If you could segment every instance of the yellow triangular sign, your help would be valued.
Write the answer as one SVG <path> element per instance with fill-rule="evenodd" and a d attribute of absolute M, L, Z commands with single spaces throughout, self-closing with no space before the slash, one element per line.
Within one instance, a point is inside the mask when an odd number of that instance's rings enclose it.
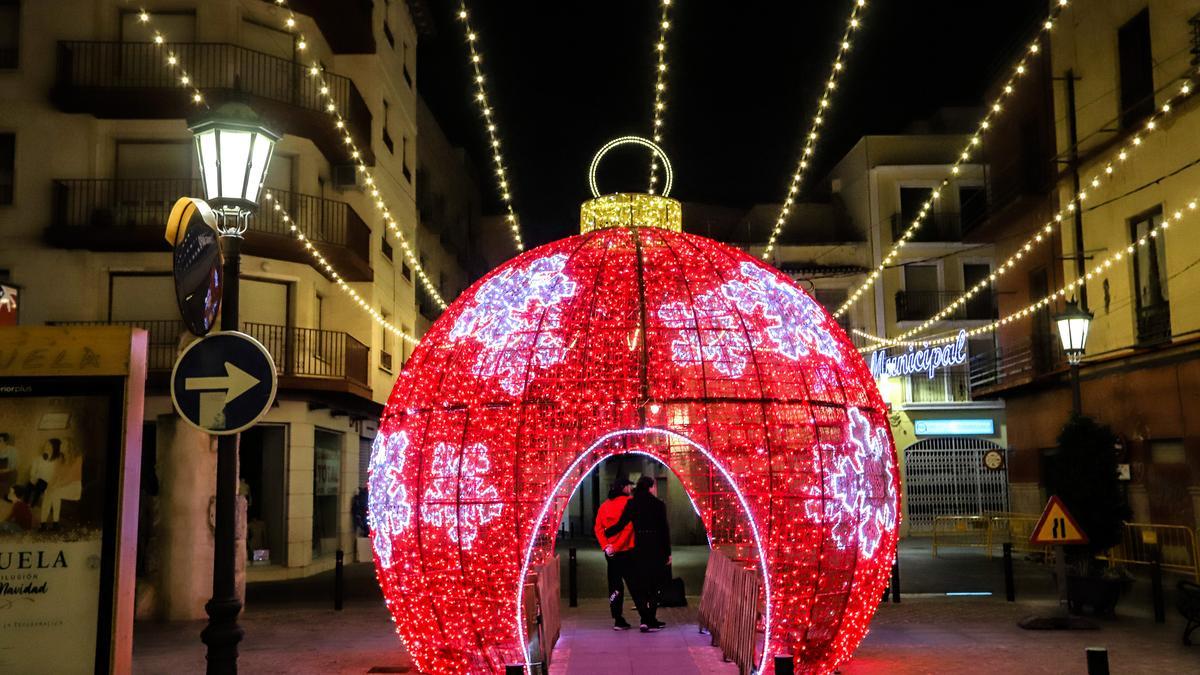
<path fill-rule="evenodd" d="M 1059 498 L 1055 495 L 1050 498 L 1030 538 L 1030 543 L 1037 545 L 1069 545 L 1086 544 L 1088 540 L 1087 536 Z"/>

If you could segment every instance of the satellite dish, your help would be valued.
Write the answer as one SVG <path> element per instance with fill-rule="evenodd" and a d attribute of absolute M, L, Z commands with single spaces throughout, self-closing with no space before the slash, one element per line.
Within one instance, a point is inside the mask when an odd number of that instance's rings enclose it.
<path fill-rule="evenodd" d="M 221 306 L 223 283 L 223 258 L 215 225 L 216 219 L 210 207 L 202 200 L 186 197 L 178 200 L 172 209 L 165 234 L 167 240 L 173 247 L 173 270 L 177 301 L 184 323 L 192 334 L 203 337 L 213 328 Z"/>

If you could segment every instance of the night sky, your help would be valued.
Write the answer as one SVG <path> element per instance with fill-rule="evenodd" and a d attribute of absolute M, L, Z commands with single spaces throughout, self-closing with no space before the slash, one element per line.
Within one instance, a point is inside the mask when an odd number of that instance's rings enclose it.
<path fill-rule="evenodd" d="M 652 52 L 660 8 L 655 0 L 566 1 L 490 0 L 471 3 L 472 23 L 480 35 L 484 68 L 527 244 L 536 245 L 577 232 L 578 203 L 589 197 L 585 172 L 593 154 L 606 141 L 622 134 L 650 135 L 654 56 Z M 734 207 L 781 200 L 853 0 L 719 2 L 712 0 L 676 0 L 668 42 L 669 77 L 664 145 L 676 170 L 674 198 Z M 985 87 L 1010 63 L 1045 15 L 1046 0 L 870 0 L 841 80 L 807 184 L 811 185 L 864 134 L 895 133 L 944 106 L 979 106 Z M 454 17 L 458 2 L 431 0 L 437 34 L 421 39 L 417 85 L 453 144 L 465 146 L 479 168 L 487 212 L 500 212 L 473 93 L 462 26 Z M 630 148 L 609 154 L 598 177 L 602 191 L 644 190 L 647 183 L 647 153 Z"/>

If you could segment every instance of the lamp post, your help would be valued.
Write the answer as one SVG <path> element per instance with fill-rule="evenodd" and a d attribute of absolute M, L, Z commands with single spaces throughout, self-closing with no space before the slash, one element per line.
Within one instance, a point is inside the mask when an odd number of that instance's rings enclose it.
<path fill-rule="evenodd" d="M 217 109 L 213 117 L 205 119 L 190 127 L 194 137 L 206 199 L 216 214 L 224 260 L 224 286 L 221 315 L 221 331 L 239 330 L 239 294 L 240 248 L 249 218 L 257 209 L 259 196 L 275 143 L 281 136 L 266 128 L 253 110 L 243 104 L 229 103 Z M 238 485 L 238 434 L 218 437 L 212 597 L 205 606 L 210 621 L 200 636 L 207 647 L 207 673 L 237 673 L 238 644 L 244 634 L 236 619 L 242 607 L 236 591 L 236 493 Z"/>
<path fill-rule="evenodd" d="M 1079 365 L 1085 351 L 1091 321 L 1094 316 L 1092 312 L 1082 309 L 1073 298 L 1066 306 L 1063 312 L 1054 317 L 1063 349 L 1067 356 L 1070 367 L 1073 401 L 1073 410 L 1076 416 L 1081 414 L 1081 390 L 1079 376 Z"/>

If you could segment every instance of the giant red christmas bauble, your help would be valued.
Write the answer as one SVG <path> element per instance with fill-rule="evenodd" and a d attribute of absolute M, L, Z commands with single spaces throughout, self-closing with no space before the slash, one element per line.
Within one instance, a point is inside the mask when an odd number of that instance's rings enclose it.
<path fill-rule="evenodd" d="M 825 672 L 846 659 L 864 636 L 894 560 L 898 520 L 898 473 L 883 400 L 863 359 L 827 312 L 787 277 L 737 249 L 700 237 L 659 228 L 614 226 L 541 246 L 505 264 L 471 287 L 435 322 L 409 360 L 386 407 L 370 464 L 370 511 L 378 577 L 400 635 L 420 670 L 431 673 L 496 672 L 525 658 L 519 599 L 526 571 L 551 555 L 561 513 L 578 481 L 601 460 L 618 452 L 645 452 L 658 457 L 678 475 L 700 513 L 713 546 L 726 547 L 766 573 L 762 606 L 769 654 L 793 653 L 800 672 Z"/>

